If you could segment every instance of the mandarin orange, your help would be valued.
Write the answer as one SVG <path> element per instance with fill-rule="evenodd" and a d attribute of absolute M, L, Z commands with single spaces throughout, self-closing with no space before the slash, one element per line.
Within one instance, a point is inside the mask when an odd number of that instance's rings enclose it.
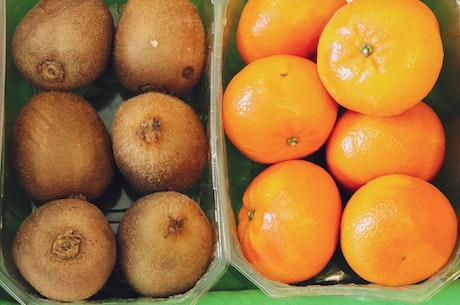
<path fill-rule="evenodd" d="M 345 259 L 353 270 L 364 279 L 370 282 L 387 286 L 399 286 L 413 284 L 426 279 L 434 274 L 447 264 L 456 244 L 457 236 L 457 216 L 449 201 L 441 191 L 427 181 L 407 175 L 394 174 L 379 177 L 372 180 L 355 192 L 347 203 L 343 212 L 341 223 L 341 233 L 340 246 Z"/>
<path fill-rule="evenodd" d="M 399 115 L 384 117 L 367 115 L 348 110 L 343 113 L 338 120 L 328 140 L 326 147 L 326 160 L 328 169 L 338 182 L 350 190 L 355 190 L 370 180 L 382 175 L 396 173 L 412 175 L 425 180 L 430 180 L 435 177 L 442 165 L 444 158 L 446 143 L 444 129 L 441 121 L 435 112 L 426 103 L 422 102 Z"/>
<path fill-rule="evenodd" d="M 249 262 L 264 276 L 272 280 L 287 283 L 294 283 L 306 280 L 320 273 L 332 257 L 337 247 L 340 221 L 342 207 L 340 194 L 332 177 L 321 167 L 309 161 L 301 160 L 290 160 L 271 165 L 259 174 L 250 184 L 244 193 L 242 200 L 243 204 L 238 215 L 238 234 L 243 253 Z"/>
<path fill-rule="evenodd" d="M 251 160 L 261 163 L 273 163 L 285 160 L 302 158 L 318 150 L 326 141 L 334 125 L 337 116 L 338 106 L 325 89 L 318 76 L 315 63 L 305 58 L 289 55 L 275 55 L 257 60 L 247 65 L 231 79 L 223 94 L 222 114 L 224 130 L 230 141 L 244 154 Z"/>
<path fill-rule="evenodd" d="M 399 114 L 417 104 L 430 92 L 437 80 L 441 70 L 444 54 L 439 28 L 436 18 L 428 6 L 419 0 L 354 0 L 339 9 L 329 21 L 322 32 L 318 43 L 317 60 L 319 75 L 326 88 L 339 104 L 348 109 L 367 114 L 387 116 Z"/>
<path fill-rule="evenodd" d="M 346 0 L 252 0 L 247 2 L 243 9 L 238 25 L 236 33 L 237 46 L 242 59 L 247 63 L 251 62 L 259 58 L 279 54 L 287 54 L 305 57 L 311 57 L 315 55 L 319 36 L 325 25 L 337 9 L 346 4 Z"/>

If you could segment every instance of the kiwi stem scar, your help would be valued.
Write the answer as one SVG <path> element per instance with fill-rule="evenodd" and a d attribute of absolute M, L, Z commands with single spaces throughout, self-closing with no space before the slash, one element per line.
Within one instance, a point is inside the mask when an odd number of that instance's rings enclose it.
<path fill-rule="evenodd" d="M 75 257 L 79 254 L 81 242 L 82 238 L 80 234 L 76 233 L 72 230 L 69 230 L 64 233 L 58 235 L 55 239 L 52 246 L 52 254 L 61 259 L 71 259 Z"/>
<path fill-rule="evenodd" d="M 65 251 L 69 250 L 71 247 L 71 243 L 69 241 L 65 241 L 62 245 L 62 249 Z"/>
<path fill-rule="evenodd" d="M 182 72 L 182 77 L 187 80 L 190 80 L 194 78 L 194 68 L 192 66 L 188 66 L 184 68 Z"/>
<path fill-rule="evenodd" d="M 177 218 L 169 216 L 169 222 L 168 231 L 165 237 L 180 235 L 183 230 L 184 230 L 185 220 L 184 218 Z"/>
<path fill-rule="evenodd" d="M 58 62 L 47 60 L 45 60 L 45 61 L 38 65 L 37 68 L 37 72 L 41 75 L 44 80 L 51 81 L 60 81 L 64 79 L 65 73 L 64 68 L 62 64 Z"/>
<path fill-rule="evenodd" d="M 141 137 L 144 142 L 151 143 L 158 142 L 160 138 L 161 132 L 161 119 L 157 118 L 158 117 L 154 117 L 149 119 L 142 122 L 138 131 L 137 130 L 137 135 Z"/>

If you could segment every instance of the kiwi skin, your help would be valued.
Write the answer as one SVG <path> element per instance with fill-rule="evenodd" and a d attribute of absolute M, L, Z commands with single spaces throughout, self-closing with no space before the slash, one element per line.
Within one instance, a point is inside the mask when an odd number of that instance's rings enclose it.
<path fill-rule="evenodd" d="M 191 188 L 200 177 L 208 161 L 208 144 L 206 134 L 199 118 L 191 106 L 173 96 L 157 92 L 148 92 L 136 96 L 122 103 L 115 114 L 112 126 L 112 145 L 114 157 L 117 165 L 124 177 L 134 189 L 142 194 L 146 194 L 156 191 L 163 191 L 167 190 L 184 192 Z"/>
<path fill-rule="evenodd" d="M 104 124 L 93 107 L 82 97 L 77 94 L 53 91 L 39 93 L 31 98 L 20 111 L 13 126 L 11 141 L 11 155 L 13 168 L 20 183 L 24 188 L 36 201 L 43 202 L 63 198 L 81 196 L 91 201 L 100 196 L 108 187 L 114 175 L 115 166 L 111 147 L 110 136 Z"/>
<path fill-rule="evenodd" d="M 117 234 L 119 249 L 119 261 L 122 272 L 130 286 L 141 295 L 155 297 L 166 297 L 185 292 L 192 288 L 195 284 L 206 271 L 212 258 L 214 247 L 214 240 L 212 228 L 209 221 L 200 206 L 189 197 L 181 193 L 168 191 L 152 193 L 141 198 L 130 206 L 121 219 Z"/>
<path fill-rule="evenodd" d="M 183 97 L 193 89 L 203 73 L 206 56 L 206 39 L 204 27 L 196 7 L 188 0 L 163 0 L 159 1 L 141 0 L 129 0 L 123 9 L 114 36 L 114 65 L 116 74 L 122 85 L 136 93 L 152 91 L 157 91 Z"/>
<path fill-rule="evenodd" d="M 26 79 L 38 87 L 47 90 L 69 91 L 87 84 L 93 81 L 102 73 L 109 63 L 111 52 L 114 28 L 112 16 L 106 4 L 101 0 L 62 0 L 58 1 L 50 0 L 40 0 L 23 18 L 17 27 L 12 39 L 12 58 L 17 68 Z"/>
<path fill-rule="evenodd" d="M 116 262 L 116 237 L 104 215 L 96 206 L 84 200 L 72 198 L 47 202 L 32 212 L 21 224 L 13 240 L 12 253 L 15 264 L 26 281 L 42 295 L 50 299 L 69 302 L 86 299 L 97 293 L 103 286 L 111 274 Z"/>

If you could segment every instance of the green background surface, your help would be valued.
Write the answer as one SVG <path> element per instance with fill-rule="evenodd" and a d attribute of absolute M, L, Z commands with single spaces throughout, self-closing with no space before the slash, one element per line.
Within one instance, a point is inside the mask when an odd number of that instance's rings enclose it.
<path fill-rule="evenodd" d="M 253 304 L 276 305 L 327 305 L 331 304 L 352 305 L 395 305 L 412 304 L 435 305 L 447 305 L 460 303 L 460 280 L 456 280 L 446 286 L 429 299 L 421 303 L 412 303 L 382 300 L 368 299 L 354 297 L 338 296 L 318 296 L 275 299 L 266 295 L 231 266 L 230 266 L 222 277 L 211 290 L 202 297 L 197 304 L 200 305 L 240 305 Z M 0 305 L 14 305 L 18 304 L 7 292 L 0 288 Z"/>
<path fill-rule="evenodd" d="M 197 305 L 245 305 L 250 304 L 279 305 L 330 305 L 334 304 L 347 305 L 401 305 L 406 304 L 441 305 L 460 304 L 460 280 L 456 280 L 451 283 L 442 289 L 431 298 L 421 303 L 412 303 L 382 300 L 368 299 L 354 297 L 338 296 L 321 296 L 299 297 L 275 299 L 266 295 L 231 266 L 213 288 L 200 299 Z M 0 288 L 0 305 L 16 305 L 18 304 L 7 292 Z"/>
<path fill-rule="evenodd" d="M 403 302 L 378 301 L 374 300 L 361 300 L 356 298 L 346 297 L 332 297 L 328 296 L 314 297 L 306 297 L 279 299 L 273 299 L 266 296 L 259 290 L 252 289 L 248 290 L 243 290 L 236 293 L 231 291 L 209 291 L 198 303 L 198 305 L 210 305 L 257 304 L 274 305 L 278 304 L 287 305 L 296 305 L 301 304 L 306 305 L 310 304 L 321 305 L 335 304 L 350 305 L 358 304 L 389 305 L 408 304 Z M 460 300 L 460 281 L 453 282 L 430 299 L 422 303 L 416 304 L 433 305 L 442 305 L 459 304 Z M 2 290 L 0 292 L 0 305 L 17 304 L 7 293 Z M 224 280 L 227 275 L 224 275 Z"/>

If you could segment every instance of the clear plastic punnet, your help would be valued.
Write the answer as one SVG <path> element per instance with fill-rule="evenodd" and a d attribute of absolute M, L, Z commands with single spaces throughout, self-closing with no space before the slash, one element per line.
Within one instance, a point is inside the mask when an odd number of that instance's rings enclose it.
<path fill-rule="evenodd" d="M 58 303 L 43 297 L 24 280 L 14 265 L 11 252 L 12 242 L 19 225 L 37 206 L 16 181 L 12 171 L 9 156 L 11 129 L 18 112 L 29 98 L 41 91 L 25 80 L 14 66 L 11 55 L 11 39 L 16 27 L 24 15 L 36 4 L 39 0 L 0 0 L 0 131 L 2 138 L 0 144 L 2 155 L 0 185 L 0 286 L 21 304 L 51 304 Z M 99 304 L 195 304 L 208 291 L 212 288 L 225 272 L 228 266 L 227 245 L 225 226 L 221 221 L 228 221 L 226 207 L 221 206 L 222 201 L 218 198 L 219 194 L 214 187 L 213 178 L 214 156 L 209 152 L 209 162 L 199 181 L 186 193 L 201 205 L 212 226 L 215 238 L 214 251 L 210 264 L 206 272 L 190 291 L 167 298 L 153 298 L 141 296 L 128 287 L 116 265 L 111 276 L 105 285 L 95 296 L 78 303 Z M 220 95 L 220 81 L 215 72 L 221 69 L 215 66 L 220 64 L 220 41 L 215 40 L 215 32 L 223 11 L 220 1 L 204 0 L 191 0 L 198 10 L 206 31 L 207 47 L 207 57 L 204 74 L 192 92 L 184 98 L 197 112 L 204 126 L 211 145 L 210 117 Z M 110 67 L 95 82 L 74 91 L 89 101 L 96 109 L 109 131 L 115 111 L 122 102 L 133 95 L 120 85 Z M 115 232 L 122 215 L 136 198 L 120 176 L 116 176 L 106 193 L 93 202 L 102 209 Z M 126 0 L 106 0 L 116 25 Z"/>
<path fill-rule="evenodd" d="M 460 250 L 458 241 L 454 252 L 447 266 L 428 279 L 413 285 L 392 288 L 368 283 L 359 278 L 347 265 L 338 252 L 321 273 L 308 281 L 294 285 L 289 285 L 267 279 L 252 266 L 243 255 L 236 231 L 237 223 L 237 214 L 241 206 L 242 194 L 249 183 L 261 169 L 261 165 L 250 161 L 239 152 L 226 138 L 222 123 L 221 104 L 216 104 L 211 119 L 211 127 L 216 166 L 214 176 L 216 180 L 217 195 L 228 212 L 228 230 L 230 246 L 230 261 L 233 266 L 270 297 L 277 298 L 315 296 L 348 296 L 359 299 L 373 299 L 414 302 L 425 301 L 460 276 Z M 437 83 L 425 100 L 440 116 L 446 129 L 447 141 L 447 149 L 445 163 L 439 174 L 433 181 L 448 197 L 459 215 L 460 211 L 460 192 L 459 194 L 460 160 L 459 146 L 460 140 L 460 125 L 458 121 L 460 114 L 460 87 L 458 81 L 460 74 L 460 49 L 459 4 L 454 0 L 423 0 L 435 14 L 439 22 L 444 48 L 445 56 L 442 71 Z M 241 0 L 223 0 L 224 13 L 220 28 L 215 31 L 221 31 L 222 56 L 221 60 L 222 92 L 234 75 L 245 66 L 238 53 L 235 36 L 238 23 L 242 10 L 247 1 Z"/>

